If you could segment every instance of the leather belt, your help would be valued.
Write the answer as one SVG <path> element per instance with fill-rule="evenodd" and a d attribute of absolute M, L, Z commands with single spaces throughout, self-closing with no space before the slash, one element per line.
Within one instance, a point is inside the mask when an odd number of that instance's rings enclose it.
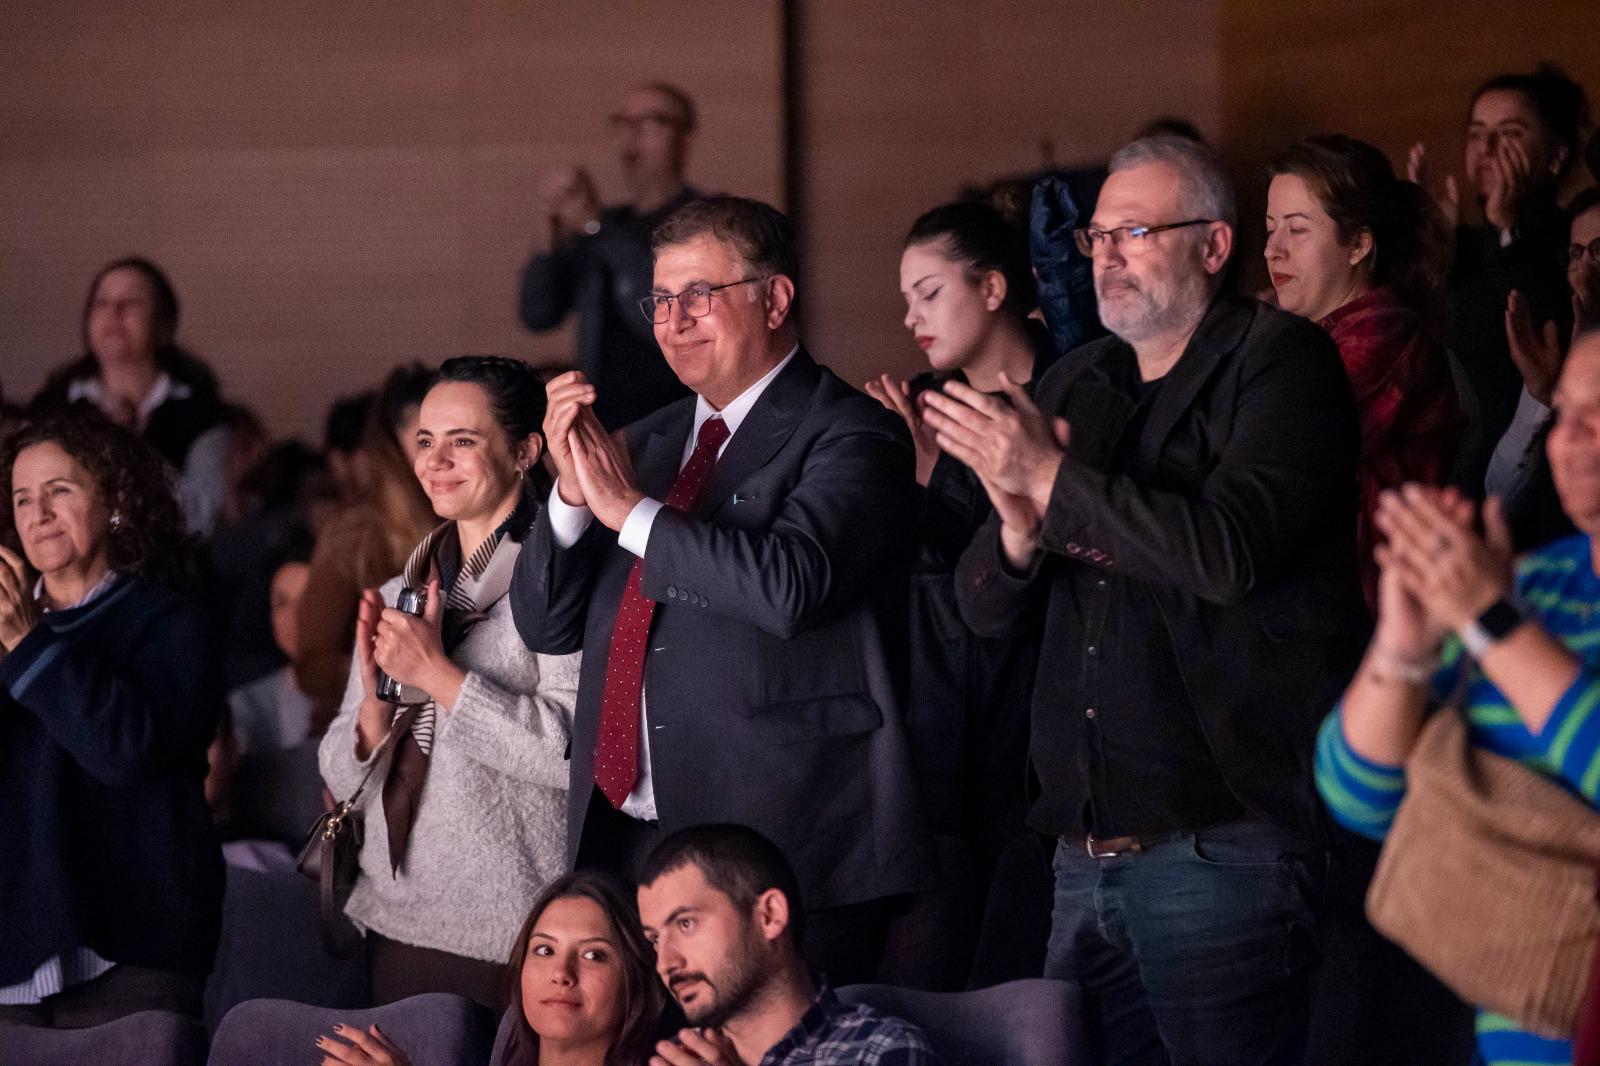
<path fill-rule="evenodd" d="M 1154 846 L 1189 834 L 1190 830 L 1183 830 L 1142 837 L 1134 836 L 1122 836 L 1098 839 L 1091 834 L 1086 837 L 1064 836 L 1064 840 L 1076 848 L 1081 847 L 1091 858 L 1102 859 L 1125 855 L 1137 854 Z"/>

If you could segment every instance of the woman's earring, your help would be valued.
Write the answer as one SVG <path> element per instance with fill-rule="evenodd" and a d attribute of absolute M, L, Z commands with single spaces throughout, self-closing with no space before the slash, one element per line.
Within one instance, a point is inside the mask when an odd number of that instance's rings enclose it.
<path fill-rule="evenodd" d="M 110 518 L 109 523 L 110 528 L 114 531 L 120 529 L 122 522 L 120 512 L 113 512 Z"/>

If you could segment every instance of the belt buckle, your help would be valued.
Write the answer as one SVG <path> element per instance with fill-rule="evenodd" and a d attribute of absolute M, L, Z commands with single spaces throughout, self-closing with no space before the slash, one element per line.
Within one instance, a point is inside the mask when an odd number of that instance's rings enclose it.
<path fill-rule="evenodd" d="M 1086 852 L 1091 858 L 1099 859 L 1115 857 L 1121 854 L 1121 850 L 1099 851 L 1096 850 L 1096 839 L 1091 835 L 1086 836 L 1085 843 Z"/>

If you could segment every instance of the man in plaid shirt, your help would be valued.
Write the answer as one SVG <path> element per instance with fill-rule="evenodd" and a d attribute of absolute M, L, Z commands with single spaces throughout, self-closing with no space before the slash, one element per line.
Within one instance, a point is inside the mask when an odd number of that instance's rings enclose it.
<path fill-rule="evenodd" d="M 918 1027 L 865 1006 L 842 1004 L 825 982 L 814 982 L 800 950 L 804 913 L 794 872 L 777 847 L 750 828 L 734 825 L 702 825 L 675 832 L 654 849 L 640 874 L 639 905 L 645 933 L 657 949 L 657 971 L 693 1026 L 659 1045 L 651 1066 L 938 1066 L 941 1062 Z"/>

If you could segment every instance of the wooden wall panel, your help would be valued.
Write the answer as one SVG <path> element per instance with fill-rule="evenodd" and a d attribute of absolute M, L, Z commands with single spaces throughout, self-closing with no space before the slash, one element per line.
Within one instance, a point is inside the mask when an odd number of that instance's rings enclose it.
<path fill-rule="evenodd" d="M 799 44 L 803 98 L 807 333 L 818 354 L 855 383 L 882 369 L 907 374 L 923 367 L 923 358 L 902 326 L 904 304 L 898 290 L 898 265 L 903 235 L 919 212 L 953 197 L 963 185 L 1036 169 L 1044 160 L 1047 141 L 1056 163 L 1100 162 L 1146 120 L 1165 113 L 1184 114 L 1212 134 L 1218 127 L 1215 42 L 1219 13 L 1218 0 L 1127 0 L 1114 4 L 1086 0 L 1041 4 L 1009 0 L 932 0 L 917 4 L 863 4 L 840 0 L 803 2 Z"/>
<path fill-rule="evenodd" d="M 648 77 L 678 82 L 699 99 L 703 120 L 690 175 L 700 185 L 776 199 L 782 175 L 778 0 L 706 0 L 689 9 L 667 1 L 564 0 L 534 4 L 479 0 L 225 5 L 163 0 L 131 5 L 105 0 L 56 5 L 22 0 L 0 24 L 0 122 L 6 142 L 0 165 L 0 382 L 12 396 L 29 396 L 50 368 L 76 353 L 83 287 L 99 264 L 130 251 L 149 255 L 171 272 L 184 304 L 184 339 L 214 363 L 232 395 L 258 408 L 274 431 L 316 437 L 329 400 L 368 384 L 397 360 L 493 350 L 552 362 L 567 357 L 568 332 L 535 338 L 516 321 L 516 287 L 532 234 L 532 187 L 541 168 L 569 162 L 589 166 L 608 199 L 622 195 L 605 121 L 625 86 Z"/>
<path fill-rule="evenodd" d="M 1461 171 L 1467 109 L 1474 87 L 1499 71 L 1530 71 L 1539 60 L 1554 60 L 1588 88 L 1594 103 L 1600 102 L 1600 6 L 1592 0 L 1546 0 L 1511 4 L 1488 0 L 1349 0 L 1294 4 L 1227 0 L 1221 24 L 1220 53 L 1223 144 L 1240 182 L 1245 254 L 1253 268 L 1260 260 L 1265 161 L 1277 150 L 1305 135 L 1338 131 L 1370 141 L 1387 152 L 1402 174 L 1408 146 L 1420 140 L 1428 144 L 1436 171 Z"/>
<path fill-rule="evenodd" d="M 22 0 L 0 24 L 0 198 L 0 382 L 22 396 L 74 350 L 84 283 L 99 263 L 129 251 L 147 252 L 170 269 L 185 301 L 185 334 L 276 430 L 313 435 L 330 396 L 362 386 L 393 361 L 479 349 L 557 361 L 567 353 L 568 335 L 530 336 L 515 321 L 515 289 L 531 233 L 531 188 L 541 167 L 566 161 L 588 165 L 609 197 L 620 192 L 604 121 L 623 85 L 651 75 L 681 82 L 698 97 L 703 121 L 690 172 L 698 186 L 778 199 L 782 172 L 779 0 L 710 0 L 691 9 L 665 0 L 525 3 L 497 0 L 192 5 L 176 0 L 61 5 Z M 914 216 L 969 184 L 1056 163 L 1100 161 L 1150 116 L 1179 112 L 1218 139 L 1241 179 L 1246 221 L 1260 214 L 1261 164 L 1276 147 L 1308 132 L 1341 128 L 1397 153 L 1421 136 L 1446 163 L 1459 158 L 1465 95 L 1488 72 L 1553 57 L 1600 91 L 1600 6 L 1584 0 L 1508 5 L 1480 0 L 1325 0 L 1289 5 L 1242 0 L 929 1 L 917 4 L 799 0 L 798 35 L 807 340 L 853 382 L 881 368 L 909 374 L 922 364 L 899 322 L 898 244 Z M 1241 253 L 1254 261 L 1260 243 L 1249 230 Z"/>

